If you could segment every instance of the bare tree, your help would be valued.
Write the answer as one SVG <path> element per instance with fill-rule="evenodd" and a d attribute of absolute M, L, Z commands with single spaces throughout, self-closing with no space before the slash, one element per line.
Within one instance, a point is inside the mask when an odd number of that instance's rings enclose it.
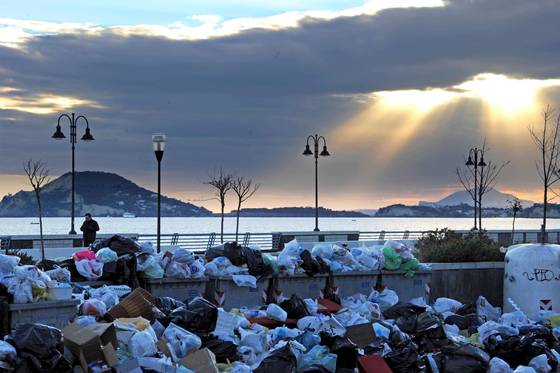
<path fill-rule="evenodd" d="M 515 226 L 515 222 L 518 211 L 519 212 L 523 209 L 522 205 L 519 199 L 517 198 L 512 199 L 514 200 L 507 200 L 507 203 L 513 215 L 512 226 L 512 245 L 514 242 Z"/>
<path fill-rule="evenodd" d="M 508 161 L 500 163 L 502 164 L 497 164 L 490 160 L 488 160 L 486 156 L 486 162 L 484 159 L 485 156 L 489 149 L 488 149 L 486 145 L 486 141 L 484 141 L 481 151 L 483 164 L 485 161 L 485 166 L 481 167 L 480 168 L 477 192 L 478 193 L 477 200 L 479 207 L 478 224 L 479 230 L 482 230 L 482 201 L 485 194 L 486 194 L 494 188 L 498 178 L 502 171 L 504 167 L 511 163 Z"/>
<path fill-rule="evenodd" d="M 474 229 L 477 230 L 477 211 L 478 207 L 476 203 L 476 198 L 477 194 L 476 189 L 476 181 L 475 176 L 473 172 L 470 168 L 466 167 L 466 168 L 462 170 L 459 168 L 456 169 L 457 176 L 459 181 L 463 187 L 467 192 L 471 198 L 473 202 L 474 220 Z"/>
<path fill-rule="evenodd" d="M 246 201 L 250 198 L 256 193 L 260 186 L 259 184 L 255 184 L 252 179 L 242 177 L 238 177 L 232 181 L 232 189 L 237 197 L 236 225 L 236 229 L 235 233 L 236 241 L 238 241 L 239 224 L 240 214 L 242 203 Z"/>
<path fill-rule="evenodd" d="M 215 190 L 216 199 L 219 201 L 221 208 L 221 244 L 224 240 L 224 218 L 226 199 L 227 192 L 231 190 L 234 177 L 234 175 L 230 173 L 224 173 L 221 167 L 220 170 L 209 176 L 209 180 L 205 184 L 212 186 Z"/>
<path fill-rule="evenodd" d="M 45 258 L 42 217 L 41 192 L 44 186 L 50 182 L 49 169 L 47 169 L 45 164 L 40 161 L 34 161 L 30 159 L 23 164 L 23 168 L 28 177 L 30 183 L 34 191 L 37 203 L 39 216 L 41 251 L 41 261 L 44 262 Z"/>
<path fill-rule="evenodd" d="M 538 149 L 540 158 L 536 163 L 536 168 L 543 185 L 543 221 L 541 227 L 541 242 L 545 242 L 546 225 L 549 197 L 549 192 L 557 196 L 559 194 L 553 190 L 553 185 L 560 180 L 560 176 L 558 170 L 558 164 L 560 152 L 560 115 L 558 115 L 554 121 L 554 111 L 549 105 L 542 111 L 543 125 L 542 131 L 538 131 L 533 127 L 529 125 L 529 132 L 534 142 Z"/>

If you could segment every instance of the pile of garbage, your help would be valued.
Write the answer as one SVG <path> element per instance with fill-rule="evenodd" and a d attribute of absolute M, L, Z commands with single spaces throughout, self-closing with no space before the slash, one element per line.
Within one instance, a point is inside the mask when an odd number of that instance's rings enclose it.
<path fill-rule="evenodd" d="M 325 299 L 301 299 L 296 293 L 264 306 L 225 310 L 200 297 L 182 300 L 165 297 L 157 298 L 142 288 L 132 289 L 126 286 L 105 286 L 100 288 L 83 290 L 76 317 L 62 330 L 39 324 L 21 324 L 0 342 L 0 370 L 70 372 L 78 366 L 85 372 L 137 372 L 144 371 L 167 372 L 228 372 L 232 373 L 259 372 L 354 372 L 357 368 L 362 372 L 433 372 L 547 373 L 557 370 L 560 359 L 560 315 L 542 312 L 537 320 L 532 320 L 519 309 L 506 313 L 493 306 L 482 296 L 473 304 L 465 304 L 449 298 L 439 298 L 430 306 L 420 297 L 403 302 L 394 290 L 380 287 L 369 294 L 358 294 L 341 299 L 327 291 Z"/>

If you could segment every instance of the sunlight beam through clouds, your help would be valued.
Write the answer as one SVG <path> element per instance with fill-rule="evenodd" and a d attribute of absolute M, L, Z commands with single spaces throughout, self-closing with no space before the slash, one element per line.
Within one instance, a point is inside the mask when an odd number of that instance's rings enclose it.
<path fill-rule="evenodd" d="M 38 115 L 48 115 L 71 109 L 78 106 L 101 109 L 106 107 L 92 100 L 82 98 L 60 95 L 52 93 L 42 93 L 26 96 L 14 94 L 18 89 L 11 87 L 0 87 L 0 110 L 9 110 L 23 112 Z"/>
<path fill-rule="evenodd" d="M 560 87 L 560 79 L 520 79 L 498 74 L 484 73 L 475 76 L 471 79 L 451 87 L 437 88 L 427 88 L 423 90 L 398 90 L 373 92 L 370 96 L 370 106 L 335 130 L 333 136 L 341 146 L 355 145 L 370 145 L 378 138 L 383 138 L 383 151 L 375 155 L 380 166 L 389 161 L 411 141 L 419 141 L 426 135 L 437 136 L 437 128 L 432 123 L 442 123 L 447 111 L 451 110 L 454 106 L 471 99 L 482 108 L 481 117 L 474 119 L 480 124 L 483 135 L 496 135 L 495 129 L 502 136 L 518 135 L 520 130 L 526 131 L 528 121 L 545 103 L 538 103 L 539 94 L 546 88 Z"/>

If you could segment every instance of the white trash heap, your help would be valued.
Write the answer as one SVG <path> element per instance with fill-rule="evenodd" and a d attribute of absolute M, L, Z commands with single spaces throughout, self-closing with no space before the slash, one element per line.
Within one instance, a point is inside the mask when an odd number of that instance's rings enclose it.
<path fill-rule="evenodd" d="M 183 372 L 229 372 L 234 373 L 257 372 L 355 372 L 365 357 L 379 357 L 378 364 L 387 364 L 393 372 L 550 372 L 557 369 L 559 360 L 560 315 L 542 313 L 537 320 L 531 320 L 520 310 L 503 314 L 482 296 L 473 304 L 465 304 L 449 298 L 439 298 L 430 306 L 421 298 L 401 300 L 395 292 L 387 288 L 367 294 L 357 294 L 340 300 L 340 306 L 328 312 L 321 309 L 322 300 L 299 299 L 296 294 L 263 307 L 224 310 L 199 297 L 184 302 L 169 298 L 153 298 L 147 293 L 121 286 L 104 286 L 96 289 L 88 288 L 76 295 L 81 299 L 77 317 L 70 322 L 73 327 L 84 328 L 113 325 L 116 334 L 114 359 L 104 355 L 100 360 L 82 361 L 71 348 L 64 336 L 69 329 L 60 330 L 39 324 L 21 324 L 0 343 L 0 369 L 7 370 L 35 365 L 46 371 L 71 372 L 77 365 L 97 373 L 113 368 L 118 372 L 130 371 Z M 43 287 L 37 283 L 44 282 L 48 290 L 51 281 L 68 281 L 68 273 L 60 269 L 44 272 L 32 266 L 17 266 L 17 259 L 6 260 L 3 256 L 1 270 L 11 269 L 9 287 L 18 286 L 13 297 L 29 297 L 28 283 L 31 287 L 31 298 Z M 18 294 L 21 289 L 26 295 Z"/>

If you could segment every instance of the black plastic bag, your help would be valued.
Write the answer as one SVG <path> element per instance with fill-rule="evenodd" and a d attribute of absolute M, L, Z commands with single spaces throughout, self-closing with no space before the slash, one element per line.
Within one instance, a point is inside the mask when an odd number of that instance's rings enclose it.
<path fill-rule="evenodd" d="M 312 365 L 304 370 L 302 373 L 331 373 L 329 370 L 322 366 L 316 365 Z"/>
<path fill-rule="evenodd" d="M 307 275 L 312 277 L 316 274 L 324 273 L 328 272 L 329 268 L 327 263 L 319 257 L 315 258 L 313 257 L 309 250 L 303 250 L 300 255 L 300 257 L 302 260 L 301 268 L 304 270 Z"/>
<path fill-rule="evenodd" d="M 62 334 L 60 330 L 56 328 L 41 324 L 19 324 L 11 336 L 11 342 L 18 351 L 18 355 L 22 360 L 19 365 L 30 371 L 43 372 L 51 371 L 62 372 L 69 372 L 73 369 L 63 355 Z"/>
<path fill-rule="evenodd" d="M 215 305 L 200 297 L 196 297 L 185 306 L 175 309 L 170 315 L 170 321 L 194 333 L 202 335 L 206 335 L 215 329 L 217 319 L 218 311 Z"/>
<path fill-rule="evenodd" d="M 164 313 L 164 314 L 169 315 L 176 309 L 185 306 L 185 303 L 182 302 L 170 297 L 157 297 L 156 300 L 155 304 L 158 309 Z"/>
<path fill-rule="evenodd" d="M 400 317 L 404 317 L 418 315 L 425 312 L 427 308 L 409 303 L 397 303 L 397 304 L 385 310 L 383 314 L 386 319 L 396 319 Z"/>
<path fill-rule="evenodd" d="M 109 238 L 95 241 L 91 248 L 96 252 L 102 248 L 108 247 L 117 253 L 119 257 L 123 255 L 130 254 L 134 254 L 142 251 L 140 246 L 137 241 L 129 238 L 118 235 L 115 235 Z"/>
<path fill-rule="evenodd" d="M 205 347 L 212 351 L 215 355 L 217 363 L 226 363 L 231 362 L 238 361 L 240 358 L 237 351 L 237 345 L 230 341 L 223 341 L 217 338 L 215 338 L 204 341 L 202 347 Z"/>
<path fill-rule="evenodd" d="M 297 361 L 296 357 L 293 353 L 289 344 L 287 344 L 281 348 L 274 351 L 265 358 L 253 372 L 254 373 L 268 373 L 272 372 L 293 373 L 297 373 Z"/>
<path fill-rule="evenodd" d="M 333 340 L 332 344 L 329 348 L 330 352 L 337 355 L 336 365 L 337 369 L 342 368 L 347 368 L 352 369 L 356 368 L 358 355 L 357 350 L 357 346 L 345 337 L 336 336 Z"/>
<path fill-rule="evenodd" d="M 209 262 L 218 257 L 225 256 L 224 248 L 225 244 L 221 244 L 221 245 L 214 246 L 209 248 L 205 251 L 205 255 L 204 255 L 207 262 Z"/>
<path fill-rule="evenodd" d="M 409 335 L 403 332 L 396 328 L 395 328 L 393 329 L 392 329 L 389 335 L 389 342 L 388 342 L 391 348 L 396 349 L 402 348 L 402 347 L 406 346 L 411 343 L 411 339 Z"/>
<path fill-rule="evenodd" d="M 224 256 L 230 260 L 233 265 L 238 266 L 245 264 L 245 259 L 243 256 L 243 254 L 241 246 L 237 244 L 237 242 L 233 241 L 235 242 L 228 242 L 224 244 Z"/>
<path fill-rule="evenodd" d="M 334 302 L 340 305 L 341 304 L 341 300 L 336 290 L 335 291 L 334 280 L 332 273 L 329 273 L 329 275 L 327 278 L 326 282 L 325 287 L 323 290 L 323 298 Z"/>
<path fill-rule="evenodd" d="M 453 314 L 445 318 L 445 324 L 455 325 L 461 330 L 468 330 L 470 334 L 476 333 L 477 328 L 483 323 L 479 316 L 475 313 L 472 314 L 462 315 Z"/>
<path fill-rule="evenodd" d="M 385 360 L 391 369 L 395 373 L 401 373 L 416 372 L 420 371 L 419 368 L 419 357 L 417 349 L 413 342 L 405 346 L 398 349 L 394 349 L 384 356 Z"/>
<path fill-rule="evenodd" d="M 303 300 L 294 293 L 290 298 L 282 302 L 280 306 L 283 310 L 287 312 L 288 316 L 287 317 L 291 319 L 295 319 L 298 320 L 302 318 L 310 315 L 310 314 Z"/>
<path fill-rule="evenodd" d="M 247 247 L 241 247 L 241 251 L 245 262 L 247 265 L 249 274 L 258 278 L 269 275 L 273 274 L 273 269 L 267 264 L 263 260 L 261 251 Z"/>
<path fill-rule="evenodd" d="M 134 289 L 140 286 L 140 281 L 137 275 L 137 259 L 135 255 L 128 255 L 126 254 L 121 256 L 114 262 L 105 263 L 103 267 L 103 273 L 99 280 L 102 281 L 108 281 L 117 284 L 124 284 L 129 286 Z"/>

